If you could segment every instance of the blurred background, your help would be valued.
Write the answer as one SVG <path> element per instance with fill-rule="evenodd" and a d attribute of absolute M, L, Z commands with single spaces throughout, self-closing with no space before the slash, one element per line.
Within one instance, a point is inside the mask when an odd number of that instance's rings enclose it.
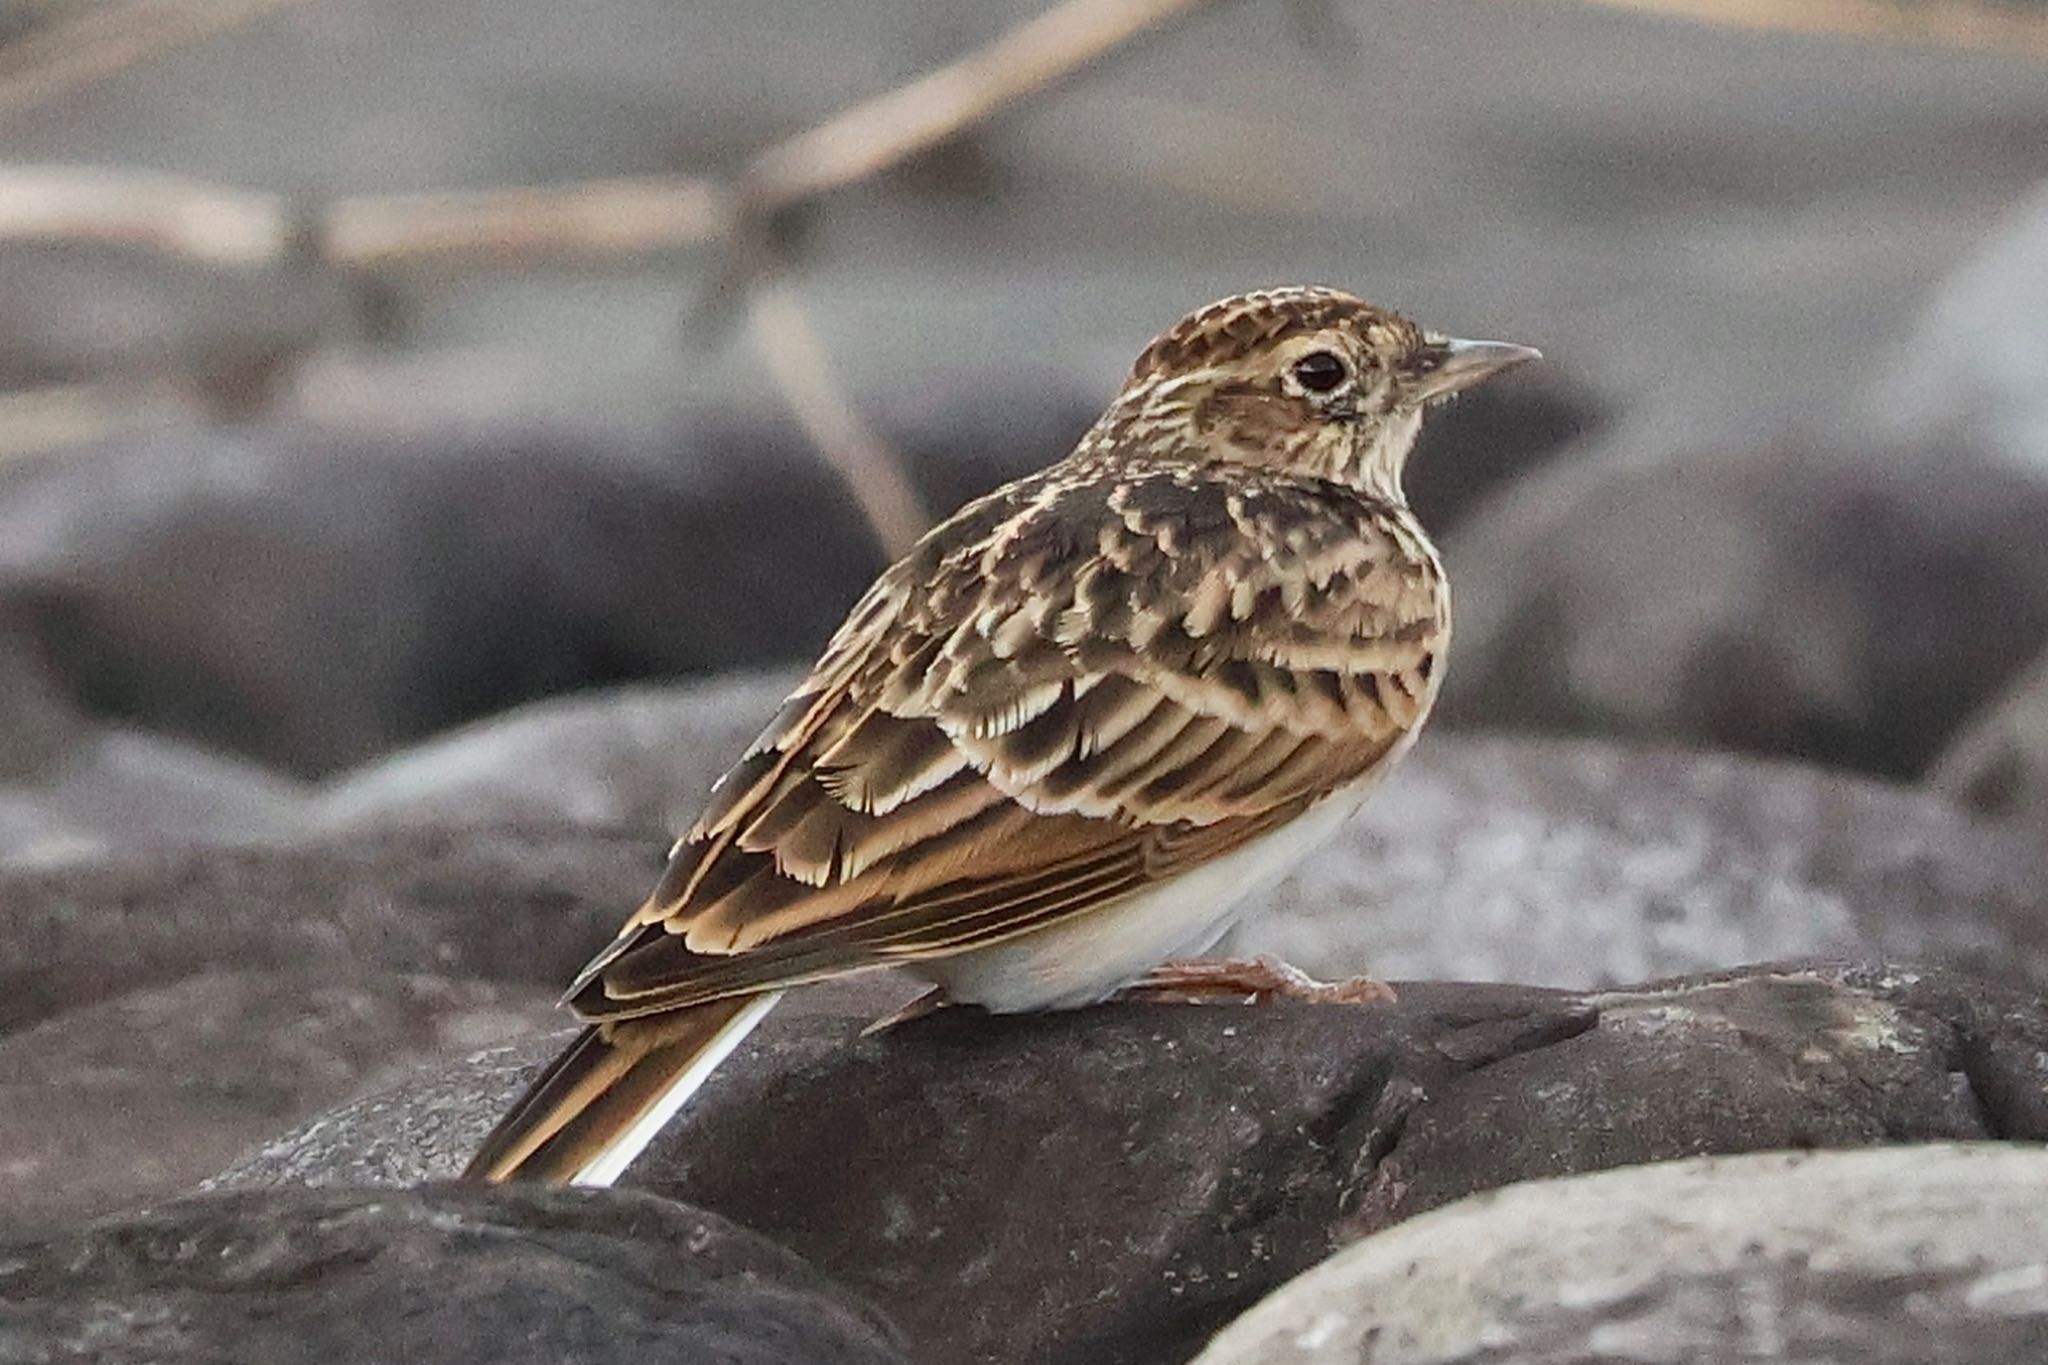
<path fill-rule="evenodd" d="M 2048 7 L 2036 0 L 882 0 L 858 5 L 434 0 L 5 0 L 0 5 L 0 851 L 22 927 L 1 977 L 44 993 L 11 1017 L 22 1028 L 246 952 L 295 964 L 347 932 L 254 950 L 195 908 L 169 958 L 149 958 L 147 895 L 188 884 L 205 906 L 359 896 L 446 907 L 488 878 L 399 894 L 340 852 L 342 872 L 195 873 L 218 862 L 133 863 L 175 849 L 296 841 L 455 823 L 582 822 L 644 850 L 567 890 L 539 874 L 529 900 L 588 908 L 548 949 L 451 936 L 397 970 L 500 953 L 481 978 L 554 980 L 637 895 L 672 827 L 771 706 L 778 670 L 810 659 L 852 599 L 924 517 L 1065 453 L 1149 336 L 1212 297 L 1279 282 L 1339 284 L 1446 331 L 1538 344 L 1549 359 L 1445 411 L 1411 469 L 1414 501 L 1446 550 L 1459 618 L 1440 726 L 1765 755 L 1902 784 L 2027 841 L 2048 833 Z M 216 1010 L 212 1047 L 262 1013 L 218 983 L 127 1007 L 108 1035 Z M 371 1031 L 316 1097 L 327 1101 L 418 1040 L 369 1028 L 395 996 L 368 991 L 323 1015 Z M 502 1034 L 496 1000 L 455 989 L 429 1006 L 442 1048 Z M 61 1067 L 0 1074 L 27 1087 Z M 292 1089 L 268 1119 L 312 1104 Z"/>
<path fill-rule="evenodd" d="M 0 644 L 13 716 L 0 767 L 30 805 L 77 722 L 146 734 L 164 763 L 250 762 L 286 792 L 508 704 L 585 686 L 809 658 L 905 526 L 1065 451 L 1148 336 L 1200 301 L 1264 283 L 1335 282 L 1448 330 L 1538 343 L 1550 364 L 1448 414 L 1415 467 L 1415 500 L 1447 545 L 1462 614 L 1445 715 L 1456 723 L 1676 737 L 1917 778 L 1939 763 L 2048 637 L 2048 16 L 2039 4 L 1805 3 L 1604 6 L 1560 0 L 1178 2 L 695 6 L 615 0 L 596 9 L 348 0 L 14 3 L 0 19 Z M 862 105 L 958 59 L 968 101 Z M 2004 805 L 2018 759 L 1981 759 L 1969 795 Z"/>

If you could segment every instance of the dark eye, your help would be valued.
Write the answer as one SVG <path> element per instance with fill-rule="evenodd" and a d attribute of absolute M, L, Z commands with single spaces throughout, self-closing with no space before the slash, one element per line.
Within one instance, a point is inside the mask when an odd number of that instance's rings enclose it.
<path fill-rule="evenodd" d="M 1316 393 L 1330 393 L 1348 378 L 1348 368 L 1338 356 L 1328 351 L 1316 351 L 1305 356 L 1294 364 L 1293 373 L 1296 379 L 1306 390 Z"/>

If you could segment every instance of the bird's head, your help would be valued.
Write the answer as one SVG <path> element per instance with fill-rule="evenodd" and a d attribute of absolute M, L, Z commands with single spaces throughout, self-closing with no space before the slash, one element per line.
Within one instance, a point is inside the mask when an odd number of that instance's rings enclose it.
<path fill-rule="evenodd" d="M 1456 340 L 1425 331 L 1406 318 L 1339 291 L 1323 288 L 1284 288 L 1246 294 L 1209 305 L 1183 319 L 1148 345 L 1097 430 L 1115 449 L 1165 458 L 1229 461 L 1317 475 L 1400 500 L 1400 474 L 1427 408 L 1509 367 L 1540 357 L 1534 348 L 1502 342 Z"/>

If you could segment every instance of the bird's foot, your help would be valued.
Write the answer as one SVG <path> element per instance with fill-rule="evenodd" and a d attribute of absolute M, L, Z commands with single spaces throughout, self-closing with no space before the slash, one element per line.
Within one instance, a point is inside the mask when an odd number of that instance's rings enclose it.
<path fill-rule="evenodd" d="M 1263 956 L 1253 960 L 1193 960 L 1163 964 L 1118 993 L 1113 999 L 1141 1003 L 1202 1004 L 1232 1002 L 1258 1004 L 1281 998 L 1320 1004 L 1356 1005 L 1394 1002 L 1397 998 L 1392 986 L 1370 978 L 1357 977 L 1335 982 L 1320 981 L 1285 962 Z"/>
<path fill-rule="evenodd" d="M 875 1035 L 947 1008 L 953 1004 L 941 987 L 933 987 L 897 1009 L 869 1023 L 861 1032 L 861 1038 Z"/>

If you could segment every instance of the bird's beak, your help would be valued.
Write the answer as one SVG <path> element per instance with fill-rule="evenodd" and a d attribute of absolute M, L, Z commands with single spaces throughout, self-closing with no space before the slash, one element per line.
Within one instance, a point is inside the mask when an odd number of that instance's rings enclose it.
<path fill-rule="evenodd" d="M 1500 341 L 1448 339 L 1432 343 L 1424 352 L 1424 368 L 1408 385 L 1409 398 L 1417 402 L 1435 401 L 1462 391 L 1512 367 L 1541 358 L 1541 352 L 1533 347 Z"/>

